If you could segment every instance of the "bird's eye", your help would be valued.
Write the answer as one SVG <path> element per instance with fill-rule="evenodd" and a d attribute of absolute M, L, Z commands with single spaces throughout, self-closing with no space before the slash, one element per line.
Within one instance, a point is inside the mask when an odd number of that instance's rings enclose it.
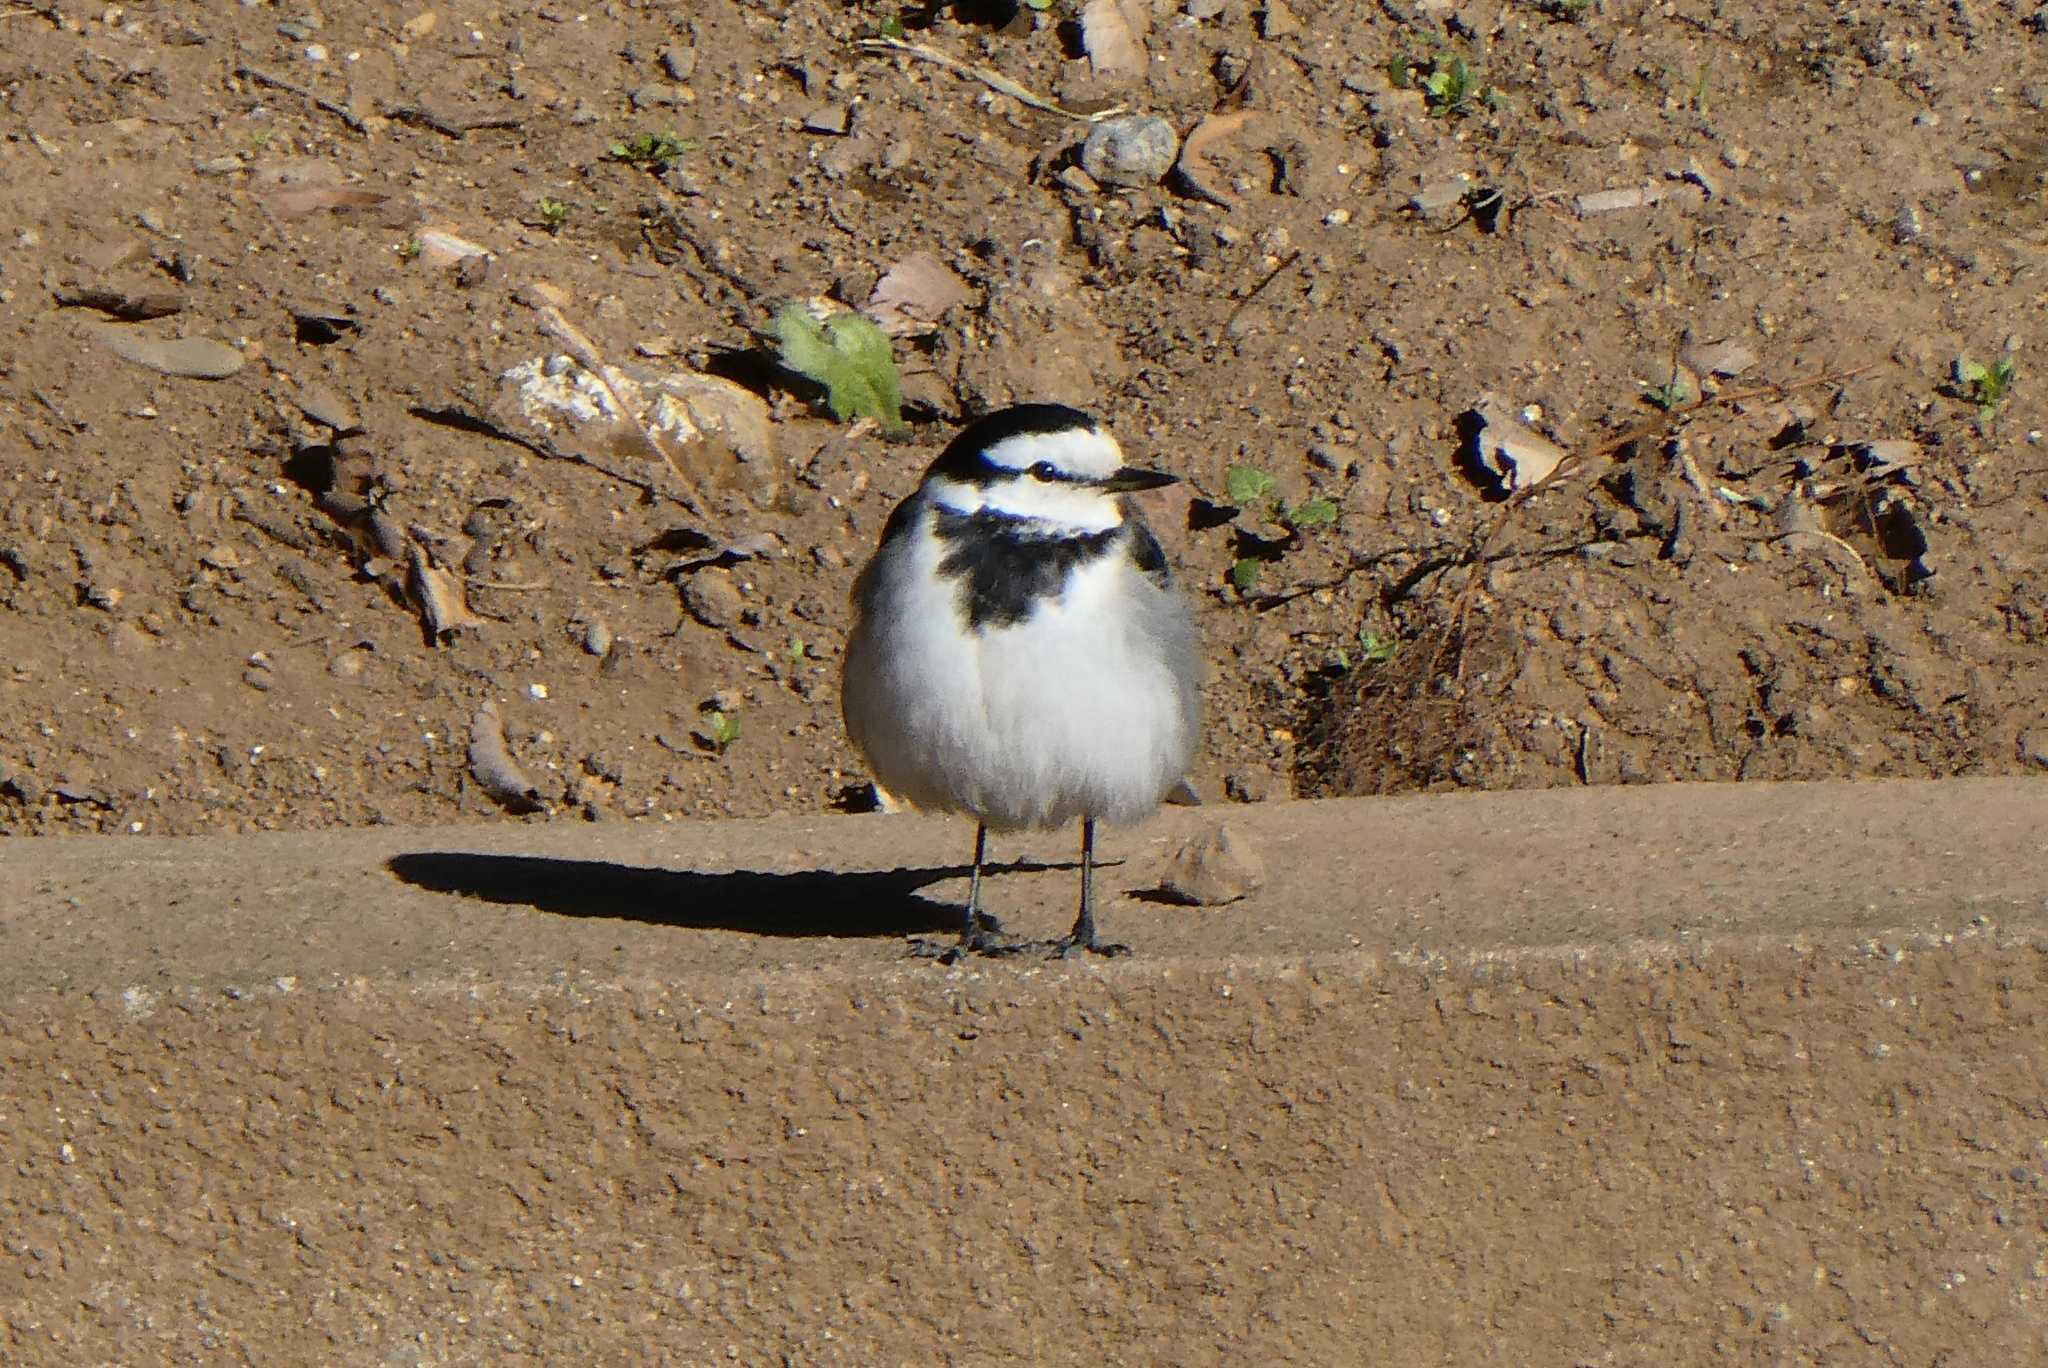
<path fill-rule="evenodd" d="M 1029 473 L 1036 479 L 1046 482 L 1053 482 L 1059 480 L 1059 473 L 1054 465 L 1048 461 L 1040 461 L 1029 467 Z"/>

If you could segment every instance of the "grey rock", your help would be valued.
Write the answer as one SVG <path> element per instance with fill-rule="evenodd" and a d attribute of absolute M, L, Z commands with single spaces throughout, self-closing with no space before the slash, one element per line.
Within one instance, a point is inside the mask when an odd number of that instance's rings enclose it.
<path fill-rule="evenodd" d="M 1139 187 L 1159 184 L 1176 161 L 1180 142 L 1172 126 L 1163 119 L 1148 115 L 1125 115 L 1099 123 L 1084 142 L 1080 156 L 1080 166 L 1092 179 L 1105 185 Z"/>
<path fill-rule="evenodd" d="M 1167 897 L 1190 906 L 1217 906 L 1240 900 L 1264 885 L 1267 875 L 1265 862 L 1251 844 L 1228 824 L 1221 824 L 1208 833 L 1190 840 L 1172 857 L 1162 877 L 1159 892 Z"/>

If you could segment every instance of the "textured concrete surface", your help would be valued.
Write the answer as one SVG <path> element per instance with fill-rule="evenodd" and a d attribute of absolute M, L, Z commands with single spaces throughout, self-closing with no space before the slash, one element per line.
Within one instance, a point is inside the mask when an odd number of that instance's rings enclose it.
<path fill-rule="evenodd" d="M 1108 892 L 1143 893 L 1178 841 L 1225 816 L 1265 855 L 1273 881 L 1245 903 L 1196 911 L 1118 896 L 1104 922 L 1139 953 L 1116 963 L 941 966 L 904 957 L 902 935 L 945 923 L 970 830 L 916 817 L 665 826 L 495 826 L 185 840 L 50 840 L 0 844 L 0 1358 L 13 1362 L 1167 1362 L 2016 1364 L 2048 1361 L 2048 783 L 2002 781 L 1590 790 L 1180 811 L 1109 840 Z M 1065 836 L 1000 850 L 1045 864 L 994 877 L 990 903 L 1023 931 L 1064 923 L 1073 879 Z"/>

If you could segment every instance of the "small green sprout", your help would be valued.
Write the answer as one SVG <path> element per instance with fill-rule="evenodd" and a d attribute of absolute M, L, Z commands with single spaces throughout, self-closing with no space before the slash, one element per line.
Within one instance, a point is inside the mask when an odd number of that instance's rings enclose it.
<path fill-rule="evenodd" d="M 1669 412 L 1692 405 L 1698 401 L 1699 396 L 1693 384 L 1685 375 L 1675 375 L 1667 385 L 1646 389 L 1645 398 L 1659 409 Z"/>
<path fill-rule="evenodd" d="M 1271 474 L 1255 467 L 1239 466 L 1229 469 L 1226 479 L 1226 493 L 1231 502 L 1241 508 L 1253 509 L 1263 503 L 1262 515 L 1265 520 L 1284 529 L 1290 541 L 1304 531 L 1332 526 L 1339 520 L 1340 508 L 1334 500 L 1314 495 L 1292 506 L 1275 493 L 1277 482 Z M 1234 562 L 1229 573 L 1231 583 L 1241 592 L 1248 592 L 1259 584 L 1266 560 L 1275 558 L 1270 552 L 1264 556 L 1246 556 Z"/>
<path fill-rule="evenodd" d="M 267 149 L 276 136 L 276 131 L 272 129 L 262 129 L 253 133 L 250 138 L 250 145 L 252 149 L 259 152 Z"/>
<path fill-rule="evenodd" d="M 715 709 L 709 716 L 707 738 L 715 750 L 722 754 L 741 738 L 741 723 L 738 713 Z"/>
<path fill-rule="evenodd" d="M 1054 8 L 1055 0 L 1022 0 L 1028 9 L 1038 12 L 1045 12 Z"/>
<path fill-rule="evenodd" d="M 1273 494 L 1276 484 L 1274 477 L 1257 467 L 1232 467 L 1227 476 L 1226 489 L 1232 503 L 1244 509 L 1270 498 L 1266 513 L 1267 520 L 1291 531 L 1331 526 L 1337 521 L 1340 509 L 1334 501 L 1317 495 L 1292 506 Z"/>
<path fill-rule="evenodd" d="M 414 236 L 394 246 L 393 250 L 401 260 L 409 262 L 418 258 L 424 249 L 420 237 Z"/>
<path fill-rule="evenodd" d="M 907 31 L 900 18 L 893 15 L 884 18 L 880 25 L 880 33 L 883 38 L 901 41 L 906 39 Z"/>
<path fill-rule="evenodd" d="M 899 432 L 907 427 L 901 415 L 901 384 L 889 337 L 869 319 L 854 313 L 839 314 L 821 323 L 800 303 L 784 305 L 773 323 L 781 365 L 825 387 L 827 406 L 836 420 L 846 423 L 862 417 L 875 419 L 886 431 Z"/>
<path fill-rule="evenodd" d="M 571 213 L 571 206 L 566 202 L 542 194 L 538 201 L 537 207 L 540 220 L 550 233 L 558 232 L 566 223 Z"/>
<path fill-rule="evenodd" d="M 1499 92 L 1492 86 L 1479 84 L 1476 75 L 1461 56 L 1439 53 L 1426 59 L 1407 54 L 1396 56 L 1388 65 L 1389 78 L 1399 88 L 1419 88 L 1424 95 L 1427 111 L 1434 116 L 1448 119 L 1469 115 L 1475 100 L 1491 108 L 1499 103 Z"/>
<path fill-rule="evenodd" d="M 1360 655 L 1354 660 L 1348 648 L 1340 647 L 1335 654 L 1340 671 L 1349 672 L 1355 667 L 1378 667 L 1391 662 L 1398 655 L 1399 638 L 1367 628 L 1360 631 L 1358 637 Z"/>
<path fill-rule="evenodd" d="M 1963 393 L 1963 397 L 1977 405 L 1980 423 L 1989 424 L 2008 397 L 2017 375 L 2015 362 L 2008 356 L 1987 364 L 1962 356 L 1955 361 L 1954 376 Z"/>
<path fill-rule="evenodd" d="M 671 163 L 687 153 L 702 148 L 701 140 L 683 137 L 673 132 L 641 133 L 630 139 L 612 144 L 606 154 L 609 159 L 619 161 L 657 173 L 665 172 Z"/>

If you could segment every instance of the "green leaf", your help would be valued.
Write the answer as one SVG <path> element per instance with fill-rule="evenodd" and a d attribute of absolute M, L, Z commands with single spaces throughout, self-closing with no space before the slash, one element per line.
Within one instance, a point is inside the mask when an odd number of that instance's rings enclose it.
<path fill-rule="evenodd" d="M 1269 474 L 1256 468 L 1239 466 L 1230 468 L 1227 478 L 1227 495 L 1234 504 L 1244 506 L 1255 502 L 1269 494 L 1275 486 L 1275 479 Z"/>
<path fill-rule="evenodd" d="M 1233 586 L 1241 592 L 1247 593 L 1257 586 L 1263 573 L 1263 564 L 1259 559 L 1247 557 L 1236 561 L 1231 568 L 1229 576 Z"/>
<path fill-rule="evenodd" d="M 889 431 L 900 431 L 906 426 L 901 415 L 901 386 L 890 340 L 873 322 L 857 314 L 841 314 L 821 325 L 802 304 L 790 303 L 776 315 L 774 326 L 781 364 L 826 388 L 828 408 L 838 421 L 849 422 L 862 417 L 873 418 Z"/>
<path fill-rule="evenodd" d="M 1340 509 L 1335 502 L 1326 498 L 1316 497 L 1306 500 L 1286 513 L 1284 520 L 1289 526 L 1297 528 L 1309 528 L 1331 526 L 1338 520 Z"/>
<path fill-rule="evenodd" d="M 884 18 L 880 26 L 880 32 L 883 37 L 901 41 L 906 38 L 906 29 L 900 19 L 892 15 Z"/>
<path fill-rule="evenodd" d="M 710 717 L 711 739 L 718 750 L 722 753 L 741 738 L 741 723 L 738 714 L 715 710 Z"/>

